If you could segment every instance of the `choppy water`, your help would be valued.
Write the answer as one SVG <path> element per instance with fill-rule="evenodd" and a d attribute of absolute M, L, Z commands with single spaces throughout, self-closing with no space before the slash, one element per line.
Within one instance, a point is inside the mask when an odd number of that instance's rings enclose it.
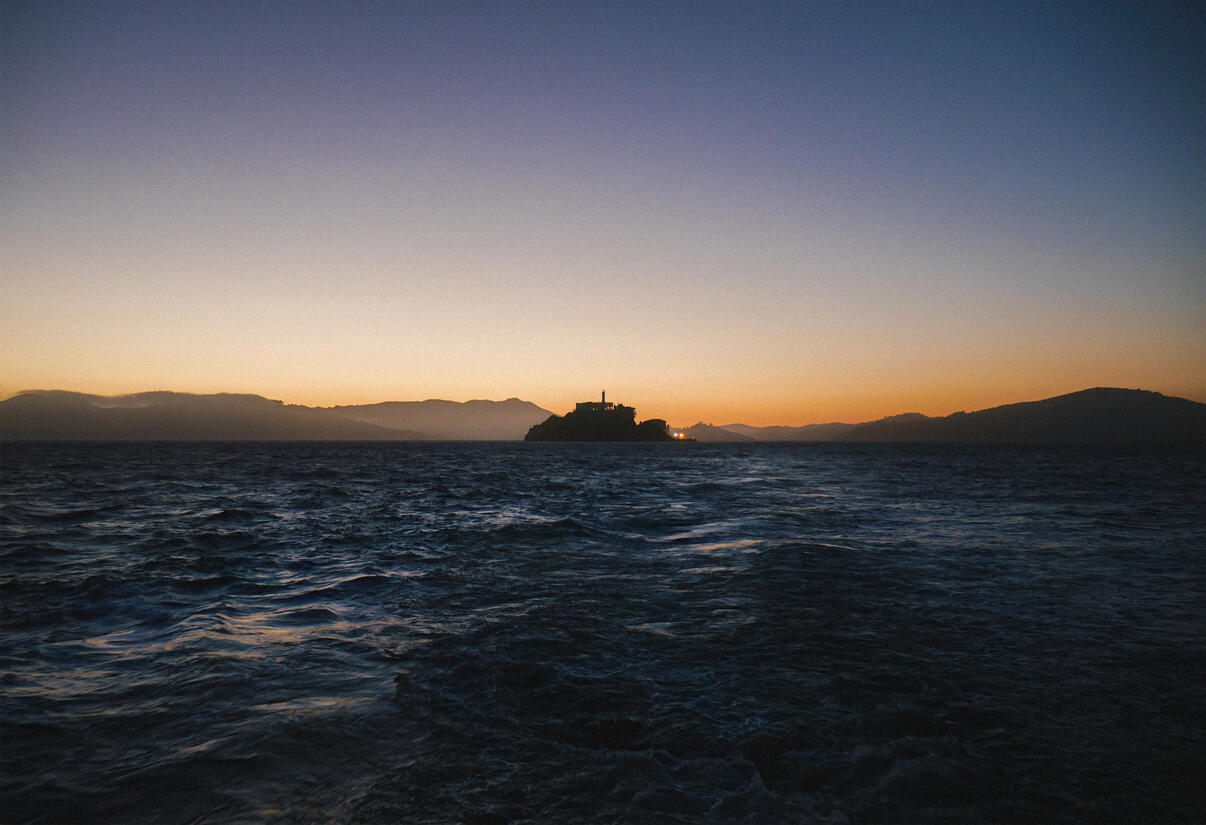
<path fill-rule="evenodd" d="M 807 445 L 305 444 L 4 445 L 2 457 L 2 820 L 7 823 L 474 823 L 1145 822 L 1206 820 L 1200 775 L 1206 752 L 1206 456 L 1088 450 Z"/>

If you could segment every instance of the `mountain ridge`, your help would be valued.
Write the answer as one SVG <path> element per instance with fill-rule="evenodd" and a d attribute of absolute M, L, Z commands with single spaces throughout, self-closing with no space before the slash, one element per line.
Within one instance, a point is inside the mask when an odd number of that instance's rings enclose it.
<path fill-rule="evenodd" d="M 502 401 L 476 399 L 464 402 L 456 402 L 439 399 L 428 399 L 424 401 L 390 401 L 361 405 L 347 405 L 328 408 L 346 418 L 384 427 L 416 430 L 435 440 L 521 440 L 530 427 L 548 417 L 551 413 L 530 402 L 513 397 Z"/>
<path fill-rule="evenodd" d="M 197 394 L 161 391 L 105 396 L 61 390 L 26 390 L 0 403 L 0 440 L 224 440 L 521 440 L 529 429 L 553 414 L 516 396 L 499 402 L 480 399 L 463 402 L 434 399 L 325 407 L 293 405 L 254 394 L 236 393 Z M 1206 404 L 1146 390 L 1097 387 L 1053 397 L 936 417 L 909 412 L 869 422 L 760 427 L 738 424 L 716 427 L 702 422 L 679 431 L 700 441 L 764 441 L 1191 445 L 1206 446 Z"/>
<path fill-rule="evenodd" d="M 196 441 L 361 440 L 519 440 L 533 421 L 547 415 L 547 411 L 518 399 L 496 402 L 477 400 L 463 404 L 448 401 L 388 402 L 384 404 L 416 405 L 430 414 L 434 408 L 454 424 L 430 433 L 393 423 L 362 420 L 359 407 L 329 408 L 293 405 L 254 394 L 234 393 L 202 394 L 154 391 L 117 396 L 104 396 L 61 390 L 26 390 L 0 403 L 0 440 L 97 441 L 143 441 L 166 440 Z"/>
<path fill-rule="evenodd" d="M 971 412 L 958 412 L 942 417 L 893 418 L 860 424 L 843 436 L 843 440 L 869 442 L 1019 443 L 1042 444 L 1187 444 L 1206 445 L 1206 404 L 1146 390 L 1097 387 L 1035 401 L 1013 403 Z"/>
<path fill-rule="evenodd" d="M 956 412 L 946 416 L 930 417 L 917 412 L 899 414 L 860 424 L 838 423 L 810 425 L 799 427 L 755 427 L 739 424 L 725 425 L 712 431 L 729 431 L 736 436 L 730 440 L 857 442 L 1085 444 L 1171 444 L 1206 445 L 1206 404 L 1147 390 L 1097 387 L 1038 400 L 1007 404 L 970 412 Z"/>
<path fill-rule="evenodd" d="M 246 394 L 150 393 L 116 397 L 99 397 L 102 403 L 93 403 L 88 395 L 66 391 L 26 391 L 0 403 L 0 440 L 105 441 L 246 441 L 325 440 L 415 440 L 425 438 L 421 433 L 383 428 L 330 415 L 316 409 Z"/>

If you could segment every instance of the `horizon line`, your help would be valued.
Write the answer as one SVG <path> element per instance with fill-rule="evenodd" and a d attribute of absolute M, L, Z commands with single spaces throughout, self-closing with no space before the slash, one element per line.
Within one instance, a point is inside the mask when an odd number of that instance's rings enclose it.
<path fill-rule="evenodd" d="M 259 398 L 282 405 L 310 409 L 336 409 L 342 407 L 358 407 L 392 403 L 406 403 L 419 404 L 433 402 L 460 404 L 479 402 L 499 404 L 514 401 L 530 404 L 553 415 L 563 415 L 549 406 L 514 395 L 504 399 L 472 398 L 461 401 L 445 398 L 432 397 L 419 400 L 397 398 L 357 403 L 309 404 L 275 398 L 256 392 L 231 391 L 199 392 L 184 390 L 158 389 L 109 394 L 61 389 L 30 388 L 17 391 L 5 397 L 1 403 L 9 401 L 24 395 L 58 393 L 113 399 L 129 398 L 141 395 L 166 394 L 197 397 L 236 396 Z M 959 413 L 972 413 L 1020 404 L 1032 403 L 1095 390 L 1116 390 L 1151 393 L 1164 397 L 1177 398 L 1202 405 L 1206 402 L 1190 397 L 1137 387 L 1121 387 L 1098 385 L 1019 401 L 1010 401 L 972 409 L 964 408 L 934 415 L 912 410 L 903 410 L 855 421 L 827 420 L 801 424 L 774 423 L 753 425 L 737 420 L 721 424 L 713 424 L 702 417 L 697 417 L 695 423 L 677 426 L 680 430 L 701 424 L 714 427 L 745 426 L 763 428 L 796 428 L 834 424 L 862 424 L 903 415 L 922 415 L 928 418 L 942 418 Z"/>

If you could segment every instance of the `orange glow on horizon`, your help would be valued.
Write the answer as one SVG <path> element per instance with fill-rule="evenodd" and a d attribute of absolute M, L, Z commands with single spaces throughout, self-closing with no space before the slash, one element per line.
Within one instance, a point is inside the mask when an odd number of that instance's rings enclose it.
<path fill-rule="evenodd" d="M 932 417 L 1042 399 L 1103 385 L 1148 390 L 1201 402 L 1206 398 L 1206 386 L 1195 387 L 1187 381 L 1180 388 L 1174 383 L 1087 381 L 1067 383 L 1031 380 L 991 387 L 971 385 L 948 386 L 928 393 L 922 388 L 894 393 L 888 388 L 880 392 L 851 388 L 844 393 L 833 390 L 807 397 L 768 399 L 760 402 L 753 398 L 679 399 L 648 391 L 638 393 L 612 392 L 618 403 L 636 407 L 638 419 L 662 418 L 673 428 L 684 428 L 700 422 L 719 426 L 738 423 L 753 426 L 800 426 L 835 422 L 858 423 L 915 411 Z M 259 395 L 288 404 L 322 407 L 436 399 L 458 402 L 477 400 L 502 401 L 516 396 L 559 415 L 572 410 L 577 402 L 595 398 L 590 391 L 526 396 L 522 391 L 503 394 L 407 392 L 364 394 L 317 392 L 302 393 L 274 392 L 263 387 L 210 385 L 194 386 L 113 383 L 105 384 L 0 384 L 0 397 L 9 398 L 24 390 L 67 390 L 105 396 L 125 395 L 154 390 L 201 394 L 218 393 L 242 393 Z"/>
<path fill-rule="evenodd" d="M 308 406 L 521 397 L 558 414 L 608 388 L 608 396 L 678 427 L 700 422 L 798 426 L 917 412 L 937 416 L 1113 385 L 1206 400 L 1206 252 L 1199 223 L 1204 197 L 1186 170 L 1199 168 L 1200 92 L 1192 78 L 1193 33 L 1161 24 L 1135 39 L 1142 9 L 1104 17 L 1088 7 L 1017 18 L 1005 33 L 993 8 L 905 4 L 891 15 L 869 14 L 858 4 L 786 4 L 700 15 L 637 6 L 600 15 L 587 3 L 526 16 L 488 3 L 470 15 L 454 4 L 331 14 L 303 3 L 283 28 L 269 11 L 239 4 L 199 4 L 194 27 L 142 4 L 88 17 L 39 3 L 6 18 L 0 182 L 0 387 L 6 396 L 33 387 L 112 395 L 157 390 L 248 393 Z M 948 49 L 900 33 L 896 19 L 951 38 Z M 1135 48 L 1101 51 L 1102 31 Z"/>

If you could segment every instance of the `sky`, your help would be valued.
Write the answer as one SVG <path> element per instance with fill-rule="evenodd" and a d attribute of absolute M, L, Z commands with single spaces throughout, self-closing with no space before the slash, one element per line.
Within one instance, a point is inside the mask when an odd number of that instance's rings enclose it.
<path fill-rule="evenodd" d="M 522 397 L 559 413 L 600 393 L 674 423 L 800 424 L 867 420 L 910 410 L 937 416 L 1101 386 L 1140 388 L 1206 401 L 1206 33 L 1206 6 L 1171 2 L 523 2 L 39 2 L 0 5 L 0 397 L 35 387 L 112 394 L 152 390 L 253 392 L 293 403 L 323 405 L 402 400 Z"/>

